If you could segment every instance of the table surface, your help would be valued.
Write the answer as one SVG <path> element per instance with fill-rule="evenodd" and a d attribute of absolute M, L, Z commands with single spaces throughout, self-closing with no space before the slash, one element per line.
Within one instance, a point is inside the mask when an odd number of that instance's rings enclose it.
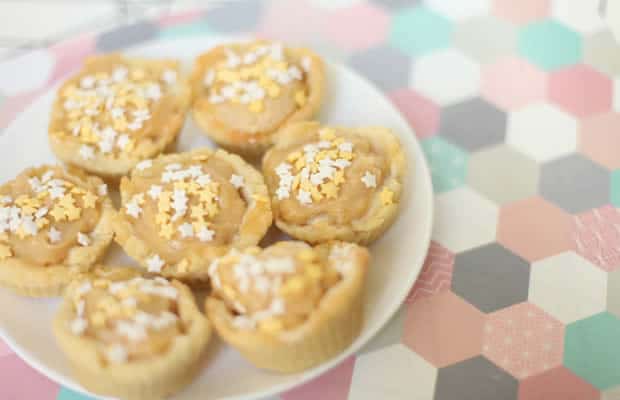
<path fill-rule="evenodd" d="M 126 27 L 99 36 L 87 36 L 0 64 L 0 129 L 54 82 L 92 52 L 114 50 L 157 37 L 173 37 L 250 31 L 264 36 L 312 46 L 324 54 L 347 63 L 376 83 L 405 115 L 421 141 L 432 169 L 436 210 L 433 240 L 422 274 L 394 319 L 365 349 L 322 377 L 270 400 L 350 399 L 481 400 L 620 399 L 620 240 L 620 126 L 620 80 L 620 50 L 600 18 L 594 0 L 431 0 L 315 1 L 229 2 L 207 12 L 192 12 Z M 73 400 L 84 399 L 33 371 L 0 342 L 0 399 Z M 26 77 L 18 71 L 35 61 L 40 70 Z"/>

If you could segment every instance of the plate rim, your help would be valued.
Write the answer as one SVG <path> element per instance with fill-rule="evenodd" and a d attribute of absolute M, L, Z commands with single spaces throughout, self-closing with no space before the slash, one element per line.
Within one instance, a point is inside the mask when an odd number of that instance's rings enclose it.
<path fill-rule="evenodd" d="M 249 394 L 234 395 L 221 398 L 221 400 L 255 400 L 270 396 L 275 396 L 304 384 L 326 373 L 340 364 L 347 358 L 357 353 L 377 335 L 390 321 L 405 301 L 410 290 L 417 280 L 423 268 L 424 261 L 430 245 L 434 220 L 434 195 L 429 166 L 413 127 L 407 122 L 402 113 L 388 99 L 384 90 L 378 87 L 367 78 L 345 64 L 324 56 L 325 62 L 338 69 L 348 74 L 360 84 L 369 88 L 380 95 L 378 101 L 382 102 L 395 112 L 400 123 L 408 128 L 404 136 L 408 136 L 416 160 L 408 160 L 409 164 L 414 162 L 414 174 L 421 174 L 418 178 L 424 180 L 423 185 L 429 188 L 422 200 L 427 204 L 424 208 L 428 210 L 425 220 L 421 222 L 427 225 L 418 241 L 423 242 L 424 252 L 420 253 L 411 265 L 419 268 L 412 268 L 412 273 L 406 277 L 407 285 L 403 285 L 403 292 L 393 296 L 394 300 L 387 308 L 376 327 L 359 336 L 342 352 L 321 364 L 315 367 L 300 373 L 298 378 L 290 382 L 276 384 L 267 389 L 260 390 Z M 112 399 L 88 392 L 76 381 L 70 376 L 66 378 L 37 360 L 27 349 L 20 346 L 5 331 L 0 324 L 0 336 L 15 354 L 29 366 L 58 384 L 79 393 L 92 397 L 102 399 Z M 6 130 L 27 110 L 40 98 L 51 90 L 67 76 L 63 76 L 58 80 L 43 88 L 40 93 L 15 116 L 3 130 Z M 159 37 L 140 43 L 132 44 L 114 51 L 125 52 L 153 42 L 180 40 L 173 38 L 163 38 Z M 62 42 L 70 42 L 84 36 L 94 35 L 90 32 L 85 32 L 74 36 Z M 124 27 L 117 27 L 94 34 L 96 36 L 116 31 Z M 419 200 L 418 196 L 424 194 L 411 192 L 412 201 Z M 157 20 L 145 18 L 137 21 L 136 24 Z M 211 33 L 210 36 L 230 37 L 225 34 Z M 201 34 L 195 34 L 192 38 L 201 36 Z M 191 118 L 188 112 L 185 118 Z M 242 35 L 247 38 L 252 35 Z M 182 21 L 179 25 L 186 24 Z"/>

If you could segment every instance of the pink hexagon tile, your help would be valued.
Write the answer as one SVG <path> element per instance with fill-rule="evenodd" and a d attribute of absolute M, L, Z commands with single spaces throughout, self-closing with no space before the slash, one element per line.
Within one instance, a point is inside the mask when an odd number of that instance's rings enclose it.
<path fill-rule="evenodd" d="M 482 330 L 484 315 L 476 308 L 450 291 L 445 291 L 420 300 L 408 306 L 403 342 L 421 356 L 437 367 L 442 367 L 479 355 L 482 347 Z"/>
<path fill-rule="evenodd" d="M 610 112 L 586 119 L 581 122 L 579 130 L 580 136 L 579 150 L 589 158 L 595 162 L 609 169 L 616 169 L 620 168 L 620 158 L 617 151 L 620 147 L 620 136 L 618 132 L 620 129 L 620 113 L 616 112 Z"/>
<path fill-rule="evenodd" d="M 559 366 L 538 375 L 529 377 L 520 382 L 518 400 L 597 400 L 601 397 L 599 391 L 593 386 L 581 378 L 565 367 Z M 608 399 L 610 400 L 618 400 L 618 398 Z"/>
<path fill-rule="evenodd" d="M 353 6 L 340 9 L 334 12 L 329 15 L 326 24 L 326 31 L 331 41 L 348 50 L 359 50 L 368 48 L 381 43 L 385 40 L 389 32 L 390 20 L 390 16 L 382 9 L 377 6 L 369 4 L 357 4 Z M 348 21 L 357 21 L 353 24 L 347 24 Z M 341 29 L 346 24 L 348 29 Z"/>
<path fill-rule="evenodd" d="M 483 331 L 483 355 L 519 379 L 538 374 L 562 364 L 564 328 L 562 324 L 537 307 L 527 302 L 511 306 L 487 315 Z"/>
<path fill-rule="evenodd" d="M 547 74 L 528 62 L 520 58 L 511 56 L 503 58 L 491 64 L 485 65 L 482 68 L 481 88 L 482 96 L 499 107 L 508 110 L 516 109 L 535 101 L 544 99 L 546 95 L 547 85 Z"/>
<path fill-rule="evenodd" d="M 575 252 L 588 260 L 595 265 L 608 272 L 612 271 L 620 267 L 620 210 L 608 205 L 573 216 L 573 230 L 572 235 L 575 246 Z"/>
<path fill-rule="evenodd" d="M 316 399 L 317 393 L 317 387 L 321 387 L 321 398 L 327 400 L 341 400 L 346 398 L 350 388 L 354 365 L 356 360 L 354 356 L 347 359 L 337 366 L 326 373 L 311 381 L 281 395 L 281 400 L 312 400 Z"/>
<path fill-rule="evenodd" d="M 442 246 L 435 242 L 431 242 L 427 256 L 421 272 L 417 280 L 406 299 L 406 303 L 412 303 L 421 299 L 450 289 L 452 279 L 454 264 L 454 254 Z"/>
<path fill-rule="evenodd" d="M 423 139 L 431 136 L 437 133 L 439 122 L 439 107 L 431 100 L 417 92 L 411 89 L 399 89 L 390 93 L 389 97 L 392 101 L 405 117 L 413 129 L 417 137 Z"/>
<path fill-rule="evenodd" d="M 492 10 L 493 14 L 501 18 L 517 24 L 524 24 L 543 19 L 549 15 L 550 11 L 550 0 L 521 0 L 517 2 L 513 0 L 493 0 Z"/>
<path fill-rule="evenodd" d="M 612 98 L 612 80 L 587 65 L 576 65 L 571 67 L 557 71 L 551 73 L 549 80 L 549 96 L 551 101 L 557 104 L 566 111 L 576 116 L 581 118 L 611 110 Z"/>
<path fill-rule="evenodd" d="M 573 245 L 571 234 L 571 217 L 561 209 L 540 197 L 537 196 L 505 205 L 500 211 L 497 238 L 500 243 L 525 259 L 533 261 L 571 249 Z"/>

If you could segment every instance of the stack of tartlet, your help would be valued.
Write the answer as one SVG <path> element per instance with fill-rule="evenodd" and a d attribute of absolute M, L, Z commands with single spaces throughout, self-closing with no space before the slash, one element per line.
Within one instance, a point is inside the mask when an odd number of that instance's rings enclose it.
<path fill-rule="evenodd" d="M 380 236 L 397 217 L 406 162 L 398 140 L 387 128 L 330 126 L 310 121 L 319 111 L 325 94 L 325 70 L 322 59 L 309 50 L 285 47 L 278 43 L 260 41 L 217 46 L 197 58 L 191 75 L 185 77 L 177 61 L 137 59 L 115 54 L 92 57 L 85 62 L 84 68 L 60 87 L 50 115 L 49 137 L 52 150 L 65 165 L 32 167 L 0 187 L 0 284 L 27 296 L 65 296 L 53 326 L 58 343 L 73 365 L 77 380 L 94 393 L 130 399 L 157 399 L 171 395 L 190 382 L 202 366 L 201 359 L 213 330 L 257 367 L 282 372 L 294 372 L 313 367 L 347 348 L 362 328 L 364 283 L 370 255 L 365 246 Z M 189 107 L 199 128 L 222 148 L 200 148 L 181 153 L 173 152 Z M 133 267 L 101 266 L 100 261 L 114 239 L 137 264 Z M 275 220 L 275 225 L 293 239 L 262 248 L 258 246 Z M 203 314 L 197 305 L 191 289 L 209 288 Z M 107 194 L 119 186 L 121 204 L 116 210 Z"/>

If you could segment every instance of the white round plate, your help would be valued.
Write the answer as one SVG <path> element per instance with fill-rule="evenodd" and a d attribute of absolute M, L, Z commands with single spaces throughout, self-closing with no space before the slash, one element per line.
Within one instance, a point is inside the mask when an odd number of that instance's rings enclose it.
<path fill-rule="evenodd" d="M 364 79 L 343 65 L 329 62 L 327 67 L 328 95 L 319 120 L 325 123 L 348 125 L 379 125 L 391 128 L 400 139 L 409 164 L 399 218 L 383 237 L 371 245 L 372 262 L 368 279 L 365 309 L 365 323 L 361 334 L 348 350 L 320 366 L 301 373 L 286 375 L 262 371 L 249 364 L 233 349 L 216 340 L 210 344 L 203 371 L 191 385 L 173 398 L 177 400 L 257 399 L 282 392 L 318 376 L 361 348 L 385 325 L 401 304 L 420 272 L 430 239 L 433 212 L 432 189 L 429 173 L 422 151 L 412 131 L 401 115 L 381 93 Z M 14 351 L 34 368 L 63 385 L 76 391 L 86 393 L 72 378 L 67 361 L 55 343 L 51 330 L 51 320 L 59 300 L 31 299 L 18 296 L 0 288 L 0 334 Z M 5 182 L 27 167 L 56 161 L 47 143 L 47 124 L 55 87 L 33 103 L 9 126 L 0 138 L 0 182 Z M 225 37 L 159 40 L 125 50 L 127 54 L 151 57 L 178 57 L 189 66 L 193 57 L 220 42 L 239 38 Z M 180 150 L 213 144 L 199 133 L 189 118 L 180 139 Z M 107 257 L 109 261 L 128 260 L 116 249 Z"/>

